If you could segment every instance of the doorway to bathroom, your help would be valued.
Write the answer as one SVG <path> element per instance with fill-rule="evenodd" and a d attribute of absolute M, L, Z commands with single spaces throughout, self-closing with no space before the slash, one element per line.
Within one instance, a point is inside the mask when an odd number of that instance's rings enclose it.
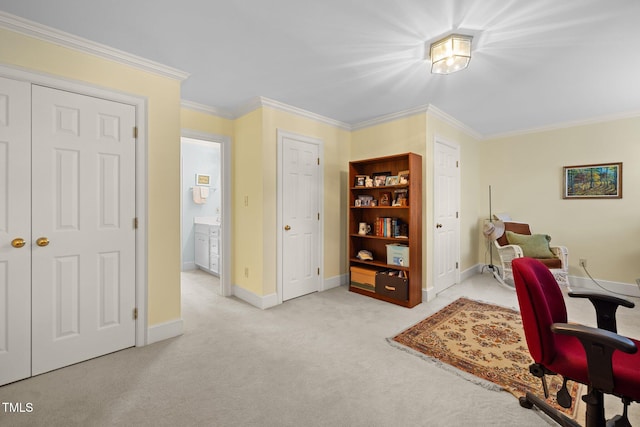
<path fill-rule="evenodd" d="M 183 130 L 181 140 L 181 269 L 183 273 L 196 273 L 204 281 L 212 286 L 219 295 L 227 296 L 231 294 L 230 279 L 230 192 L 228 188 L 230 169 L 230 138 L 225 136 L 211 135 Z"/>

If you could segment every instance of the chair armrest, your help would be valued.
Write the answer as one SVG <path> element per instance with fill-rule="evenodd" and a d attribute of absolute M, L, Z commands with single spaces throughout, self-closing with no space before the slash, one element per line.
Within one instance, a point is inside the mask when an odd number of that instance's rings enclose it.
<path fill-rule="evenodd" d="M 564 323 L 555 323 L 550 327 L 554 333 L 573 336 L 580 340 L 586 354 L 589 381 L 590 385 L 599 390 L 608 393 L 612 393 L 614 386 L 612 356 L 616 350 L 631 354 L 636 353 L 638 349 L 634 342 L 630 339 L 606 330 L 580 325 Z"/>
<path fill-rule="evenodd" d="M 555 256 L 556 257 L 560 259 L 562 263 L 562 268 L 566 270 L 568 269 L 568 251 L 567 247 L 563 246 L 550 246 L 550 250 Z"/>
<path fill-rule="evenodd" d="M 587 342 L 591 344 L 598 344 L 616 350 L 622 351 L 629 354 L 633 354 L 637 352 L 637 346 L 632 340 L 616 333 L 583 325 L 566 323 L 553 323 L 550 329 L 555 333 L 574 336 L 583 342 Z"/>
<path fill-rule="evenodd" d="M 591 300 L 600 300 L 605 301 L 629 308 L 634 308 L 636 304 L 631 301 L 611 295 L 596 292 L 584 291 L 572 291 L 567 294 L 571 297 L 580 298 L 587 298 Z"/>
<path fill-rule="evenodd" d="M 617 326 L 615 314 L 618 307 L 619 306 L 630 308 L 634 308 L 635 304 L 631 301 L 613 296 L 594 292 L 581 291 L 579 292 L 569 292 L 568 295 L 575 298 L 588 298 L 593 305 L 596 311 L 597 321 L 598 328 L 613 332 L 617 332 Z"/>
<path fill-rule="evenodd" d="M 555 253 L 568 254 L 568 250 L 567 247 L 563 246 L 551 246 L 550 244 L 550 249 Z"/>
<path fill-rule="evenodd" d="M 516 245 L 508 245 L 500 246 L 496 241 L 496 246 L 499 254 L 502 259 L 503 257 L 503 262 L 507 262 L 511 260 L 516 258 L 520 258 L 524 256 L 523 252 L 520 246 Z"/>

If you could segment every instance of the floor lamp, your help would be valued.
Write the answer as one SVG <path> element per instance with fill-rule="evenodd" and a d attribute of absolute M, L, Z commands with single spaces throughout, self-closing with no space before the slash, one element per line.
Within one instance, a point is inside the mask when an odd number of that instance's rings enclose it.
<path fill-rule="evenodd" d="M 515 288 L 505 282 L 500 275 L 498 267 L 493 264 L 493 242 L 503 235 L 505 231 L 504 221 L 494 221 L 492 214 L 492 205 L 491 186 L 489 186 L 489 222 L 485 223 L 483 229 L 483 233 L 488 242 L 488 246 L 490 255 L 490 263 L 484 266 L 490 271 L 491 271 L 495 279 L 503 286 L 511 290 Z"/>

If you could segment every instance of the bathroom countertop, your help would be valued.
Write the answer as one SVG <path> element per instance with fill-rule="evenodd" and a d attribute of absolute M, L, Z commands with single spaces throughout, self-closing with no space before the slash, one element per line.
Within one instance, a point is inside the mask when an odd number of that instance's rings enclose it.
<path fill-rule="evenodd" d="M 194 219 L 194 223 L 196 224 L 211 225 L 215 225 L 219 226 L 220 224 L 220 220 L 214 217 L 195 217 Z"/>

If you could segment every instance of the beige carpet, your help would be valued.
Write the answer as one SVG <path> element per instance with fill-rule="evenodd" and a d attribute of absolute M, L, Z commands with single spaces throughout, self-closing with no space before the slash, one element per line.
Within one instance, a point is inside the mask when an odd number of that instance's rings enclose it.
<path fill-rule="evenodd" d="M 460 298 L 424 320 L 397 335 L 390 342 L 399 343 L 420 353 L 494 384 L 518 397 L 523 396 L 528 390 L 542 397 L 543 393 L 541 381 L 529 372 L 529 365 L 533 362 L 528 351 L 519 313 L 515 310 L 464 298 Z M 569 416 L 575 417 L 581 385 L 572 381 L 568 383 L 570 393 L 574 397 L 572 407 L 568 409 L 560 407 L 555 400 L 555 395 L 562 385 L 562 378 L 558 376 L 547 376 L 550 393 L 549 402 Z"/>

